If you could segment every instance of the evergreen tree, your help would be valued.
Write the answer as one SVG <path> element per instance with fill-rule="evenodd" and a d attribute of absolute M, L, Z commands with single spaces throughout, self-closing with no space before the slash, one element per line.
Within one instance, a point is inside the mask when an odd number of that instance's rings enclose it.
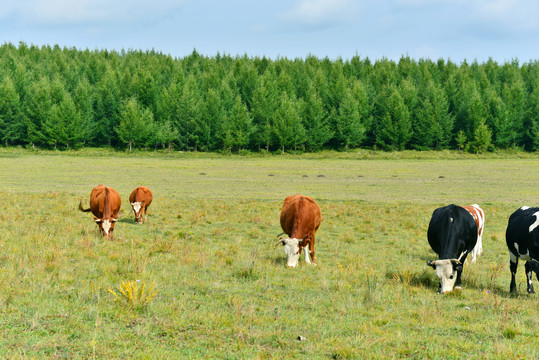
<path fill-rule="evenodd" d="M 21 105 L 19 96 L 16 91 L 14 83 L 9 76 L 5 76 L 3 80 L 0 83 L 0 140 L 6 147 L 10 144 L 16 144 L 22 142 L 24 139 L 24 124 L 23 115 L 21 111 Z"/>
<path fill-rule="evenodd" d="M 100 83 L 97 84 L 96 94 L 95 113 L 94 118 L 96 122 L 94 129 L 94 137 L 95 145 L 106 145 L 111 146 L 116 145 L 117 133 L 115 130 L 118 124 L 119 112 L 121 101 L 120 90 L 114 74 L 111 69 L 103 75 Z"/>
<path fill-rule="evenodd" d="M 364 139 L 365 135 L 365 128 L 362 123 L 358 107 L 358 103 L 350 91 L 346 91 L 335 118 L 336 127 L 335 136 L 342 146 L 348 151 L 349 147 L 359 146 Z"/>
<path fill-rule="evenodd" d="M 326 112 L 321 98 L 318 94 L 313 86 L 309 85 L 309 89 L 306 94 L 306 98 L 303 104 L 302 116 L 306 134 L 306 140 L 305 142 L 308 149 L 312 151 L 320 151 L 328 141 L 332 138 L 333 134 L 329 127 L 327 110 Z"/>
<path fill-rule="evenodd" d="M 273 119 L 273 131 L 283 154 L 284 154 L 286 147 L 294 148 L 297 151 L 297 147 L 305 142 L 305 130 L 300 120 L 299 113 L 298 104 L 296 100 L 290 97 L 285 93 L 283 93 L 280 98 L 280 102 Z"/>
<path fill-rule="evenodd" d="M 484 153 L 490 148 L 491 144 L 491 140 L 492 134 L 484 122 L 481 122 L 477 128 L 475 129 L 474 134 L 473 142 L 471 143 L 470 150 L 477 153 Z"/>
<path fill-rule="evenodd" d="M 221 101 L 218 91 L 212 88 L 210 88 L 205 94 L 205 98 L 201 106 L 201 113 L 200 118 L 201 118 L 199 130 L 199 135 L 201 147 L 201 150 L 211 151 L 217 149 L 217 132 L 222 126 L 225 114 L 223 108 L 222 110 Z"/>
<path fill-rule="evenodd" d="M 47 122 L 53 104 L 51 98 L 49 82 L 46 78 L 42 77 L 39 81 L 32 83 L 28 92 L 29 94 L 25 102 L 26 114 L 25 118 L 27 134 L 26 135 L 27 140 L 32 146 L 37 145 L 37 146 L 46 145 L 47 141 L 46 136 L 43 132 L 43 124 Z"/>
<path fill-rule="evenodd" d="M 529 97 L 526 110 L 525 120 L 523 124 L 524 132 L 523 136 L 523 140 L 524 146 L 527 151 L 535 151 L 539 150 L 539 76 L 538 76 L 536 85 Z"/>
<path fill-rule="evenodd" d="M 130 98 L 122 103 L 120 107 L 119 117 L 120 119 L 119 125 L 116 129 L 120 140 L 124 143 L 128 145 L 129 152 L 132 152 L 133 147 L 136 145 L 143 145 L 147 143 L 150 138 L 153 128 L 153 114 L 147 109 L 140 106 L 135 98 Z"/>
<path fill-rule="evenodd" d="M 402 150 L 405 148 L 412 136 L 412 128 L 409 113 L 402 97 L 394 86 L 385 86 L 382 90 L 376 97 L 374 111 L 374 128 L 375 144 L 386 150 Z"/>
<path fill-rule="evenodd" d="M 251 112 L 255 131 L 253 135 L 253 139 L 257 145 L 259 150 L 263 146 L 268 152 L 270 146 L 272 143 L 273 132 L 272 125 L 272 118 L 276 110 L 277 105 L 276 96 L 276 87 L 268 73 L 265 73 L 258 86 L 253 92 L 253 98 Z"/>
<path fill-rule="evenodd" d="M 510 136 L 510 146 L 517 146 L 522 144 L 522 140 L 524 133 L 523 125 L 526 106 L 526 98 L 527 96 L 523 81 L 521 80 L 520 76 L 516 75 L 510 79 L 511 83 L 505 83 L 502 90 L 502 100 L 503 100 L 507 110 L 507 119 L 508 125 L 511 131 Z"/>
<path fill-rule="evenodd" d="M 178 136 L 170 141 L 176 144 L 181 149 L 185 148 L 187 144 L 187 140 L 185 136 L 184 124 L 182 117 L 181 105 L 179 100 L 182 96 L 182 91 L 183 87 L 181 83 L 173 82 L 168 86 L 163 89 L 157 104 L 156 119 L 158 124 L 170 123 L 173 131 Z"/>
<path fill-rule="evenodd" d="M 228 149 L 237 148 L 239 152 L 246 147 L 249 143 L 251 135 L 253 131 L 252 120 L 245 104 L 242 103 L 240 96 L 237 96 L 232 108 L 226 117 L 223 129 L 228 136 L 227 140 Z"/>
<path fill-rule="evenodd" d="M 448 102 L 442 89 L 436 87 L 432 80 L 426 84 L 422 92 L 420 101 L 417 107 L 415 119 L 413 123 L 413 143 L 416 148 L 424 150 L 427 149 L 438 149 L 446 147 L 451 139 L 451 135 L 453 124 L 452 116 L 448 112 Z"/>

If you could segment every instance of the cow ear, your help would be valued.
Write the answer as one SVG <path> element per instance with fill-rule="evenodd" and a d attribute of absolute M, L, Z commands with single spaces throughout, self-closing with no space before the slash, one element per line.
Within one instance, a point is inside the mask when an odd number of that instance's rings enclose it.
<path fill-rule="evenodd" d="M 427 265 L 433 268 L 434 269 L 436 269 L 436 261 L 427 261 Z"/>

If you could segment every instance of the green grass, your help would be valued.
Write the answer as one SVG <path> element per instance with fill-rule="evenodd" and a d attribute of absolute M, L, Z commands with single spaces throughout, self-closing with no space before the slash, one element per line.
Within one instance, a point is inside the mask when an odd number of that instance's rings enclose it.
<path fill-rule="evenodd" d="M 537 358 L 539 341 L 538 295 L 527 295 L 522 261 L 517 274 L 518 297 L 508 294 L 510 278 L 504 232 L 509 214 L 522 205 L 539 205 L 539 156 L 511 154 L 475 157 L 467 154 L 448 153 L 444 161 L 439 153 L 331 153 L 276 156 L 253 155 L 240 157 L 214 154 L 170 154 L 138 153 L 134 155 L 89 149 L 76 153 L 0 151 L 0 358 L 182 358 L 270 359 L 293 358 L 324 359 L 391 358 Z M 479 203 L 487 213 L 483 254 L 476 264 L 464 266 L 463 290 L 442 296 L 437 294 L 437 278 L 425 262 L 436 257 L 426 241 L 426 229 L 434 208 L 450 203 L 464 204 Z M 279 211 L 285 196 L 299 192 L 316 198 L 324 216 L 315 247 L 318 267 L 307 266 L 302 257 L 298 268 L 286 269 L 283 249 L 274 247 L 279 229 Z M 81 198 L 86 207 L 91 189 L 100 182 L 116 188 L 124 200 L 113 242 L 100 237 L 91 216 L 76 209 Z M 141 280 L 159 291 L 147 306 L 131 307 L 115 300 L 109 289 L 117 290 L 122 282 Z M 155 194 L 146 225 L 136 225 L 126 197 L 138 185 L 147 185 Z"/>

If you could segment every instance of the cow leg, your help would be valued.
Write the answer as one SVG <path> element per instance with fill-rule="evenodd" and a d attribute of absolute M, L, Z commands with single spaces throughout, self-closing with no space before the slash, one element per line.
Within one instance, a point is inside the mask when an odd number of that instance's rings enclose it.
<path fill-rule="evenodd" d="M 309 243 L 309 250 L 313 265 L 317 265 L 315 258 L 314 245 L 314 236 Z"/>
<path fill-rule="evenodd" d="M 515 277 L 516 279 L 516 273 L 518 265 L 518 257 L 514 256 L 511 252 L 510 255 L 510 267 L 511 275 L 510 292 L 514 294 L 518 293 L 517 292 L 516 283 Z"/>
<path fill-rule="evenodd" d="M 304 247 L 305 257 L 305 261 L 307 264 L 311 264 L 311 261 L 309 256 L 309 252 L 307 248 L 307 246 Z"/>
<path fill-rule="evenodd" d="M 532 282 L 533 276 L 533 269 L 531 261 L 527 261 L 525 265 L 525 269 L 527 278 L 527 292 L 531 294 L 535 293 Z"/>
<path fill-rule="evenodd" d="M 467 255 L 467 252 L 462 258 L 461 260 L 460 260 L 462 264 L 457 271 L 457 276 L 455 284 L 455 288 L 460 289 L 461 287 L 461 279 L 464 263 L 466 259 Z"/>

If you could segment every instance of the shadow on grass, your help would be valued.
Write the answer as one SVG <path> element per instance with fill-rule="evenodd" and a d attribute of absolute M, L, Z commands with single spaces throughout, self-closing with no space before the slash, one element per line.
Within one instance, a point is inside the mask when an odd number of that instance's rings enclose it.
<path fill-rule="evenodd" d="M 134 219 L 134 215 L 133 217 L 124 217 L 117 220 L 118 223 L 135 224 L 137 224 Z"/>
<path fill-rule="evenodd" d="M 391 271 L 386 272 L 386 278 L 405 285 L 410 286 L 417 286 L 432 289 L 438 289 L 439 281 L 430 269 L 425 269 L 420 272 L 411 271 L 407 269 L 401 269 L 403 270 Z"/>
<path fill-rule="evenodd" d="M 281 256 L 277 255 L 271 256 L 267 256 L 266 259 L 271 263 L 278 266 L 285 267 L 286 267 L 286 257 L 284 254 Z"/>

